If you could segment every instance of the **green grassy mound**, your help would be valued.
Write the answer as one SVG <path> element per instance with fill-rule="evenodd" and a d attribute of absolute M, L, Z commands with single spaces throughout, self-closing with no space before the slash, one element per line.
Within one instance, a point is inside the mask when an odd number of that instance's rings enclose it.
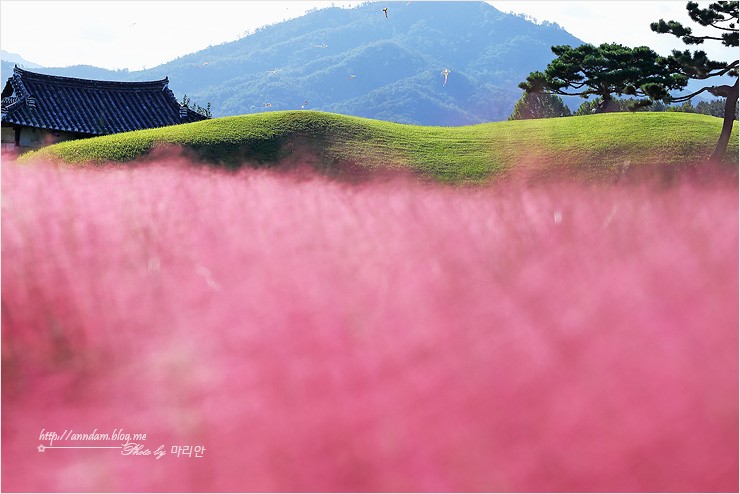
<path fill-rule="evenodd" d="M 638 170 L 654 166 L 683 166 L 705 160 L 711 153 L 721 130 L 722 120 L 711 116 L 683 113 L 618 113 L 548 119 L 498 122 L 459 127 L 429 127 L 401 124 L 315 111 L 286 111 L 219 118 L 200 122 L 60 143 L 23 156 L 23 160 L 50 159 L 74 163 L 128 162 L 149 156 L 157 149 L 171 146 L 193 154 L 199 160 L 227 166 L 286 166 L 306 162 L 328 174 L 361 173 L 390 169 L 410 170 L 426 177 L 447 182 L 475 182 L 498 176 L 521 173 L 538 176 L 576 176 L 590 179 L 609 178 L 629 170 Z M 738 128 L 736 123 L 726 157 L 727 162 L 736 164 L 738 160 Z"/>

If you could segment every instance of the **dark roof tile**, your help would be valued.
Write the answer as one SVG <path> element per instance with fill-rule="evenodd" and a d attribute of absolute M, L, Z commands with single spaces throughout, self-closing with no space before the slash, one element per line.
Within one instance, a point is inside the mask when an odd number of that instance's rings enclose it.
<path fill-rule="evenodd" d="M 9 78 L 2 92 L 2 122 L 28 126 L 95 135 L 101 135 L 198 121 L 207 118 L 194 111 L 181 106 L 168 86 L 168 79 L 143 82 L 98 81 L 57 76 L 29 72 L 16 66 L 13 76 Z"/>

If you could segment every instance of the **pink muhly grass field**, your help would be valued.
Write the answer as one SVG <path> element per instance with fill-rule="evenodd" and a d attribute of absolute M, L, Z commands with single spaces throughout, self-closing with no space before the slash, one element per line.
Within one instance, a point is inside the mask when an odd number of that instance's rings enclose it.
<path fill-rule="evenodd" d="M 672 184 L 443 187 L 398 179 L 350 185 L 319 178 L 252 170 L 234 173 L 194 167 L 174 159 L 136 167 L 64 168 L 2 163 L 2 491 L 738 491 L 738 186 L 733 180 L 680 180 Z M 122 428 L 127 433 L 147 433 L 143 446 L 153 452 L 163 444 L 166 456 L 125 456 L 115 449 L 39 449 L 41 430 L 109 433 Z M 203 458 L 175 456 L 172 445 L 205 445 Z M 54 446 L 121 446 L 122 441 L 55 441 Z"/>

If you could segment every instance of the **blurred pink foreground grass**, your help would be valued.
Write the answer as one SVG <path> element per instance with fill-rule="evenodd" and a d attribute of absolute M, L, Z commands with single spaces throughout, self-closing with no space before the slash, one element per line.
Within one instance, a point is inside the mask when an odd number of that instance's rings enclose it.
<path fill-rule="evenodd" d="M 40 164 L 24 168 L 6 160 L 2 167 L 2 491 L 738 491 L 738 188 L 735 180 L 680 180 L 670 186 L 646 185 L 590 186 L 571 184 L 530 186 L 443 187 L 398 180 L 349 185 L 319 178 L 250 170 L 233 173 L 190 167 L 176 160 L 136 167 L 67 169 Z M 38 449 L 40 431 L 111 432 L 147 433 L 146 449 L 165 445 L 166 457 L 124 456 L 116 449 Z M 204 445 L 203 458 L 177 457 L 170 452 L 171 445 Z M 53 445 L 121 445 L 118 441 L 57 442 Z"/>

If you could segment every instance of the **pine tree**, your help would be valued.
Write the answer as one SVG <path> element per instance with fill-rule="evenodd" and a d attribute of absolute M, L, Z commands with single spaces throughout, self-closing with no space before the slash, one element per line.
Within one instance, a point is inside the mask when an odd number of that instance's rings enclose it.
<path fill-rule="evenodd" d="M 527 92 L 536 93 L 542 92 L 569 96 L 576 95 L 587 98 L 593 95 L 602 98 L 597 112 L 614 111 L 618 109 L 614 102 L 614 96 L 628 95 L 644 98 L 636 100 L 635 109 L 652 104 L 653 101 L 661 100 L 667 102 L 670 98 L 670 91 L 684 88 L 688 82 L 688 76 L 672 71 L 667 59 L 658 56 L 654 51 L 647 47 L 630 48 L 616 43 L 598 45 L 584 44 L 575 48 L 565 45 L 551 47 L 556 57 L 547 67 L 544 72 L 533 72 L 518 86 Z"/>
<path fill-rule="evenodd" d="M 735 109 L 738 101 L 738 59 L 731 62 L 721 62 L 710 60 L 704 51 L 684 51 L 674 50 L 668 59 L 669 65 L 674 72 L 693 79 L 704 80 L 719 76 L 735 77 L 734 85 L 707 85 L 688 95 L 672 98 L 672 102 L 684 102 L 705 91 L 717 96 L 726 98 L 723 125 L 721 133 L 710 160 L 719 162 L 725 154 L 733 126 Z M 661 19 L 650 26 L 653 31 L 659 33 L 668 33 L 678 37 L 687 45 L 700 44 L 707 40 L 719 41 L 725 46 L 735 49 L 735 56 L 737 56 L 738 38 L 738 1 L 720 1 L 712 3 L 706 8 L 700 8 L 696 2 L 689 1 L 686 5 L 689 17 L 695 22 L 704 27 L 709 27 L 715 29 L 707 35 L 696 35 L 691 28 L 672 20 L 667 22 Z"/>

